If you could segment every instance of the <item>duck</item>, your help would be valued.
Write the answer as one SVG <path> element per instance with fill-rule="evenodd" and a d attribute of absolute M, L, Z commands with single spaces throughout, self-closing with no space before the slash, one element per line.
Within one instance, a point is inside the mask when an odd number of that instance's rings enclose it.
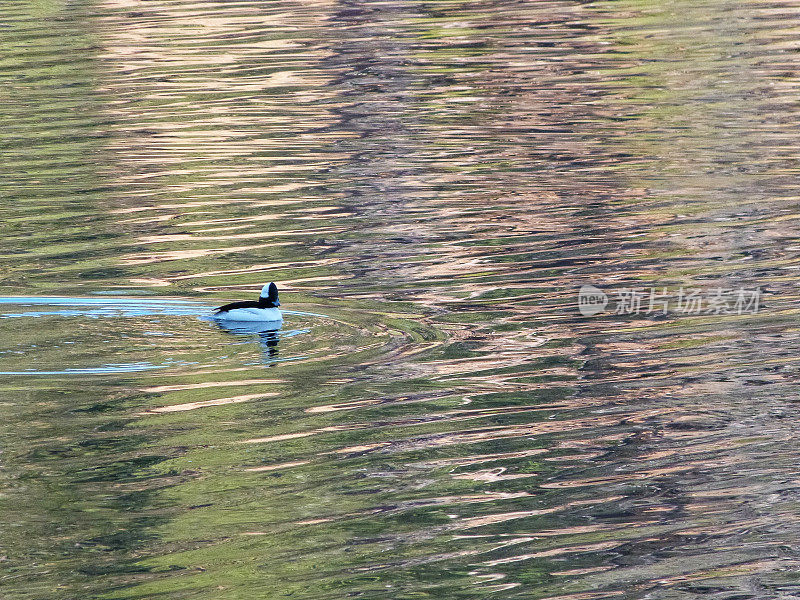
<path fill-rule="evenodd" d="M 215 309 L 214 317 L 221 320 L 232 321 L 265 322 L 282 322 L 283 318 L 281 312 L 277 307 L 281 305 L 278 296 L 278 287 L 272 282 L 263 286 L 258 301 L 243 301 L 230 303 Z"/>

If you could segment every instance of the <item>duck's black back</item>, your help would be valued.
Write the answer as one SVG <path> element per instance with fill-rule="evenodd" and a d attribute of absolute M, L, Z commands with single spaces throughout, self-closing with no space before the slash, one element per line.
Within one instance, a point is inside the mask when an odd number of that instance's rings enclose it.
<path fill-rule="evenodd" d="M 240 302 L 235 302 L 224 305 L 215 309 L 216 313 L 228 311 L 235 309 L 252 308 L 260 308 L 264 305 L 255 301 L 238 301 Z"/>

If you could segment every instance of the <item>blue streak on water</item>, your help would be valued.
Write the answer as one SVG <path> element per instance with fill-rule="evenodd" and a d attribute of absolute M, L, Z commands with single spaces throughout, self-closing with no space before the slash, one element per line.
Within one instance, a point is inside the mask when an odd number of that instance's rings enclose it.
<path fill-rule="evenodd" d="M 98 367 L 76 368 L 68 368 L 61 370 L 53 370 L 47 371 L 37 370 L 15 371 L 0 371 L 0 375 L 55 375 L 100 374 L 129 373 L 162 369 L 174 366 L 177 364 L 187 365 L 196 363 L 191 363 L 180 361 L 173 361 L 168 363 L 157 365 L 147 362 L 108 364 Z"/>
<path fill-rule="evenodd" d="M 13 312 L 0 314 L 0 318 L 34 317 L 49 316 L 63 316 L 67 317 L 82 316 L 97 318 L 118 316 L 129 317 L 155 315 L 193 316 L 206 313 L 211 308 L 201 302 L 167 299 L 92 298 L 29 297 L 0 297 L 0 304 L 11 304 L 19 306 L 78 307 L 89 307 L 85 309 L 69 308 L 57 310 Z"/>
<path fill-rule="evenodd" d="M 198 301 L 190 301 L 178 299 L 148 299 L 126 298 L 81 298 L 59 297 L 0 297 L 0 304 L 56 305 L 120 305 L 127 304 L 154 305 L 158 306 L 171 304 L 180 305 L 191 305 L 200 306 L 203 304 Z"/>

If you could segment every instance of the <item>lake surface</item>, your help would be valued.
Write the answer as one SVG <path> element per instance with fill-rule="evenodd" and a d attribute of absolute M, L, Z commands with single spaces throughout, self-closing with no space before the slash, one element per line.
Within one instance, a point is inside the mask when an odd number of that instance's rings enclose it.
<path fill-rule="evenodd" d="M 565 2 L 150 0 L 0 0 L 0 594 L 5 600 L 362 598 L 755 599 L 800 597 L 800 487 L 798 432 L 800 198 L 800 9 L 791 1 Z M 207 318 L 213 305 L 253 297 L 270 280 L 279 283 L 286 322 L 281 330 L 225 329 Z M 579 310 L 578 290 L 589 284 L 599 289 L 585 299 L 601 312 Z M 758 304 L 736 305 L 742 294 L 757 295 Z"/>

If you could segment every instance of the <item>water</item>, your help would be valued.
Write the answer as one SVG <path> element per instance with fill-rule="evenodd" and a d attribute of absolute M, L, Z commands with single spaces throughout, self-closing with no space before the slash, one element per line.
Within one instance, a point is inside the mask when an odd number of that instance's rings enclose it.
<path fill-rule="evenodd" d="M 800 16 L 791 2 L 399 2 L 45 0 L 0 2 L 0 372 L 0 594 L 4 599 L 473 598 L 759 598 L 800 596 L 797 418 L 798 328 L 797 139 Z M 625 288 L 762 290 L 758 312 L 614 314 L 613 291 Z M 287 319 L 281 331 L 225 330 L 206 318 L 215 304 L 252 297 L 271 279 L 279 283 Z M 577 291 L 590 283 L 613 295 L 607 311 L 588 318 L 578 312 Z"/>

